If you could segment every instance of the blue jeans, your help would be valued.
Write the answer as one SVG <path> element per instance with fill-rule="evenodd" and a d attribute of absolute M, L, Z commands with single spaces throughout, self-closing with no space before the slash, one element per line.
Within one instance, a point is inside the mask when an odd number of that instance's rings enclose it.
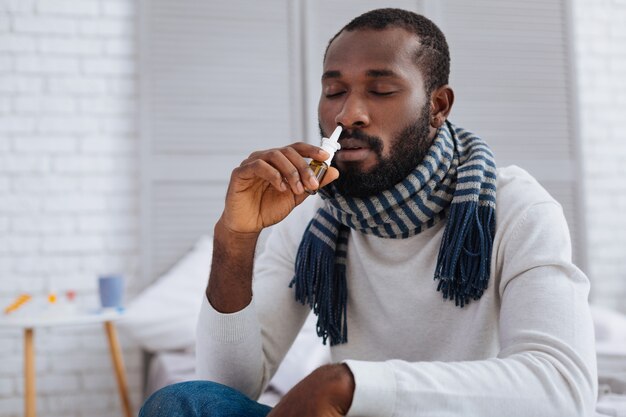
<path fill-rule="evenodd" d="M 167 386 L 153 394 L 146 400 L 139 413 L 139 417 L 264 417 L 271 411 L 271 407 L 257 403 L 236 390 L 218 383 L 207 381 L 188 381 Z"/>

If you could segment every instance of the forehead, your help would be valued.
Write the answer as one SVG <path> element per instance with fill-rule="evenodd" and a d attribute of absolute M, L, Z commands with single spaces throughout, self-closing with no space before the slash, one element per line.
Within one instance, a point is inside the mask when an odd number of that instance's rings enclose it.
<path fill-rule="evenodd" d="M 363 73 L 373 69 L 387 69 L 393 71 L 402 77 L 414 78 L 416 74 L 421 77 L 421 72 L 415 63 L 414 57 L 419 45 L 418 36 L 401 28 L 388 28 L 390 29 L 376 30 L 368 29 L 342 32 L 329 46 L 324 63 L 324 71 L 339 71 L 343 74 L 352 73 Z"/>

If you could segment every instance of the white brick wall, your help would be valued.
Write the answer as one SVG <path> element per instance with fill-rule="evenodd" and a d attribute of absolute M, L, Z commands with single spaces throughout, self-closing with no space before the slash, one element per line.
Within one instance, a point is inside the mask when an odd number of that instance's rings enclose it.
<path fill-rule="evenodd" d="M 133 280 L 138 274 L 138 188 L 137 179 L 138 150 L 136 124 L 136 58 L 135 25 L 136 3 L 132 0 L 0 0 L 0 306 L 4 306 L 18 294 L 27 290 L 37 297 L 44 297 L 50 280 L 59 292 L 70 289 L 77 290 L 79 304 L 97 306 L 96 278 L 99 273 L 121 270 L 129 280 L 129 293 L 134 291 Z M 47 416 L 103 416 L 122 415 L 103 329 L 99 325 L 76 328 L 42 329 L 35 333 L 37 371 L 38 413 Z M 4 417 L 22 416 L 23 412 L 22 342 L 20 332 L 2 330 L 0 334 L 0 414 Z M 133 403 L 137 409 L 140 404 L 141 359 L 137 350 L 122 339 Z"/>
<path fill-rule="evenodd" d="M 622 0 L 575 0 L 574 5 L 575 41 L 578 69 L 578 83 L 581 108 L 580 121 L 584 166 L 583 177 L 585 182 L 589 257 L 589 274 L 592 280 L 592 300 L 597 303 L 612 306 L 626 312 L 626 306 L 623 301 L 626 295 L 626 198 L 626 131 L 623 127 L 626 110 L 626 24 L 626 3 Z"/>

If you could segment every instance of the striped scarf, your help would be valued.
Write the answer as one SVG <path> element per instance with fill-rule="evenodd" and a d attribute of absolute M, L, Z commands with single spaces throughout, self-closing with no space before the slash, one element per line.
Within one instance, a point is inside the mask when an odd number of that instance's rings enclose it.
<path fill-rule="evenodd" d="M 348 237 L 351 229 L 383 238 L 407 238 L 431 227 L 442 219 L 447 218 L 434 275 L 444 299 L 454 300 L 456 305 L 462 307 L 473 299 L 479 299 L 488 285 L 493 237 L 495 232 L 496 180 L 496 168 L 492 152 L 485 142 L 473 134 L 446 121 L 440 129 L 427 154 L 422 161 L 407 177 L 392 188 L 366 198 L 351 198 L 340 195 L 332 184 L 319 191 L 326 203 L 316 213 L 305 231 L 297 253 L 294 277 L 289 287 L 295 287 L 295 300 L 308 304 L 318 317 L 317 332 L 325 344 L 327 339 L 334 345 L 347 342 L 347 295 L 346 264 Z"/>

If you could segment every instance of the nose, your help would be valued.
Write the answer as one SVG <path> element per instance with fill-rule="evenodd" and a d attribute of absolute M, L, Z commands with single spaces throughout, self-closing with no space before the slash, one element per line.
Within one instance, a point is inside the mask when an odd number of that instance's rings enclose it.
<path fill-rule="evenodd" d="M 337 115 L 335 119 L 336 123 L 346 128 L 363 128 L 369 126 L 370 120 L 366 104 L 355 94 L 349 94 L 343 103 L 341 110 Z"/>

